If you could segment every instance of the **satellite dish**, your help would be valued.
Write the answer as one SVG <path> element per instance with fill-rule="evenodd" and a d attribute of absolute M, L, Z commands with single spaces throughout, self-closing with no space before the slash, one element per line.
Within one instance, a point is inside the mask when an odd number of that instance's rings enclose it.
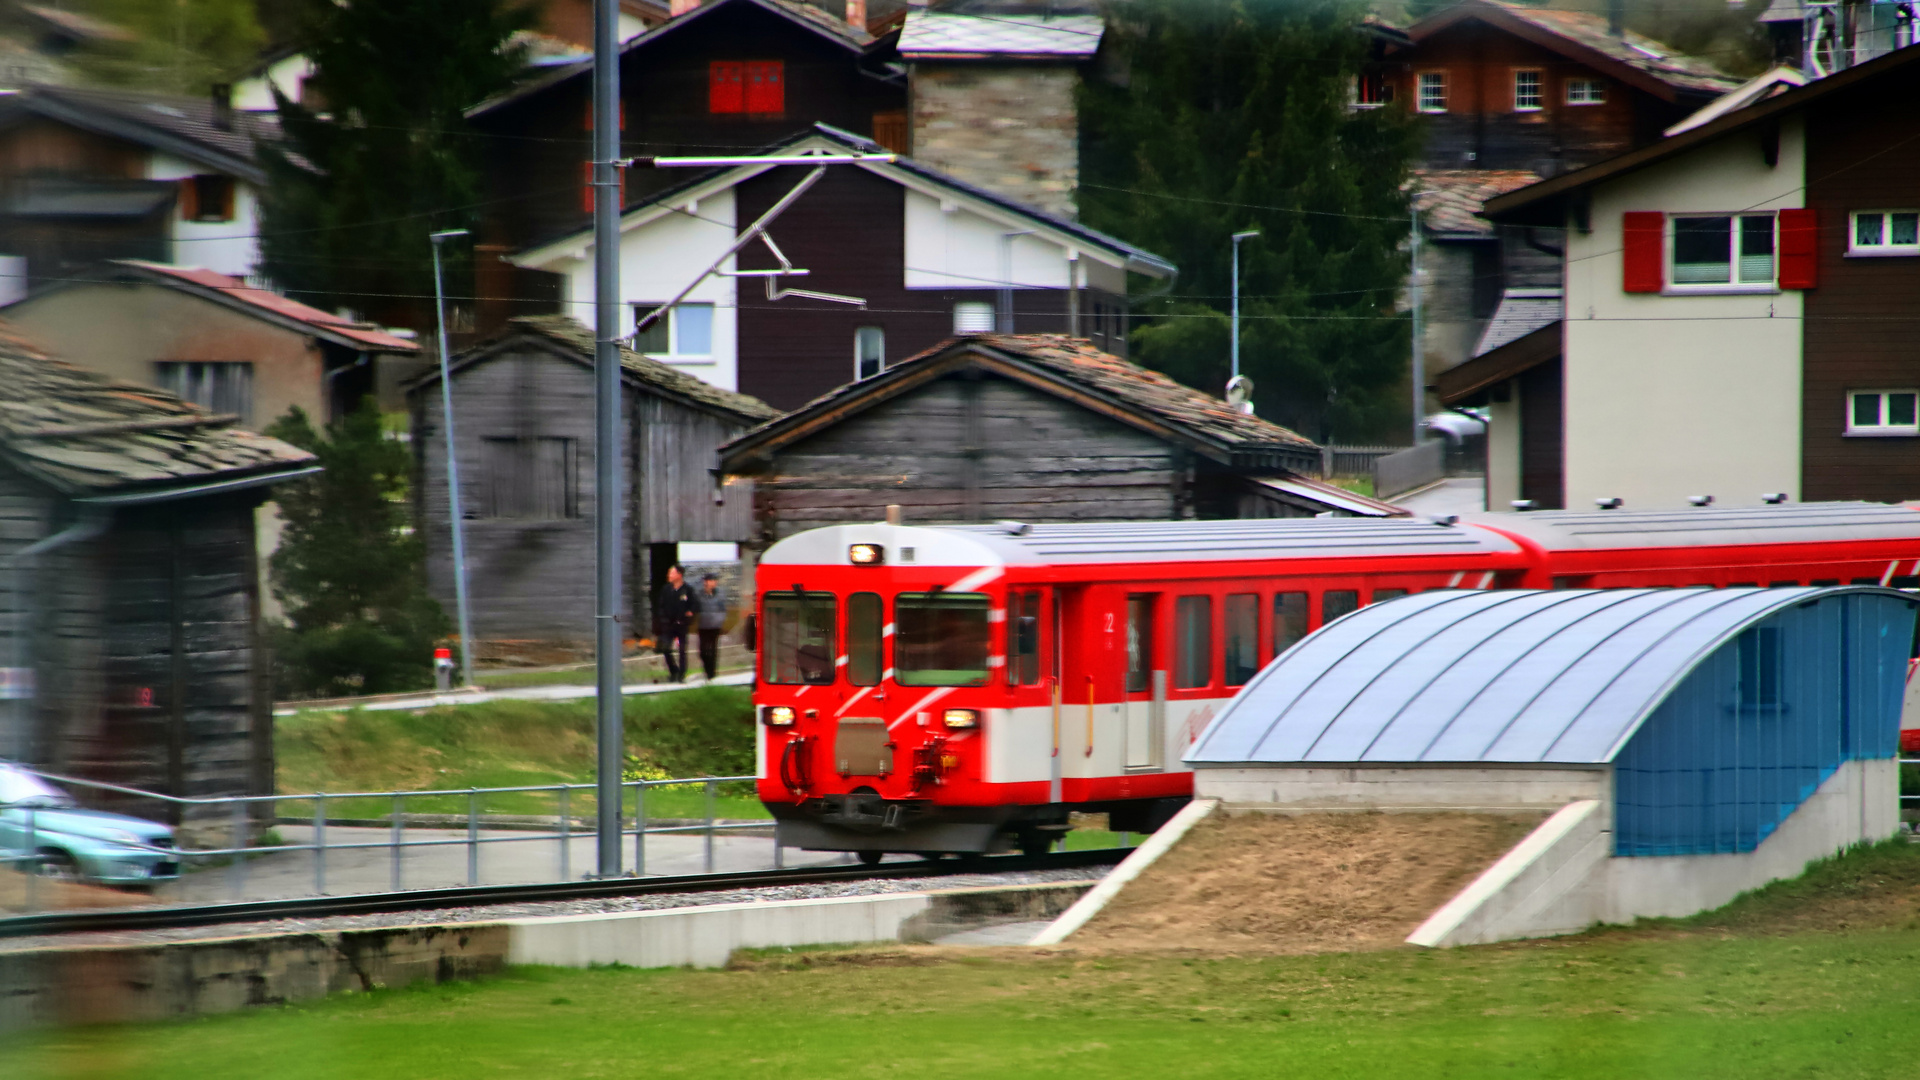
<path fill-rule="evenodd" d="M 1225 399 L 1230 406 L 1247 415 L 1253 415 L 1252 397 L 1254 389 L 1253 381 L 1245 375 L 1237 375 L 1230 379 L 1225 388 Z"/>

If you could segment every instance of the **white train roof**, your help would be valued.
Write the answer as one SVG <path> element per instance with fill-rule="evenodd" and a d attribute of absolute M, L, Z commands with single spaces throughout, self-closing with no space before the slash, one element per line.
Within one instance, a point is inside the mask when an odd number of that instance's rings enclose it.
<path fill-rule="evenodd" d="M 1810 503 L 1732 507 L 1713 506 L 1667 510 L 1532 511 L 1523 513 L 1473 514 L 1462 519 L 1465 523 L 1490 527 L 1531 540 L 1547 550 L 1704 546 L 1920 539 L 1920 514 L 1913 505 L 1858 502 L 1814 502 Z"/>
<path fill-rule="evenodd" d="M 893 565 L 1051 565 L 1126 562 L 1195 562 L 1292 558 L 1296 559 L 1383 556 L 1463 556 L 1518 553 L 1520 547 L 1509 539 L 1487 530 L 1406 518 L 1309 518 L 1206 521 L 930 526 L 847 525 L 811 530 L 780 541 L 766 551 L 761 565 L 847 564 L 850 544 L 875 542 L 887 546 L 887 562 Z M 910 560 L 899 549 L 912 547 Z"/>

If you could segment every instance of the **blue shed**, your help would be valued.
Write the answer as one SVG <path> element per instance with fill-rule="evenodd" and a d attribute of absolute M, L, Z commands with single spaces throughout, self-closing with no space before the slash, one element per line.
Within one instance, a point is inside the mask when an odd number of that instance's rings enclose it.
<path fill-rule="evenodd" d="M 1429 592 L 1363 608 L 1317 631 L 1277 658 L 1232 700 L 1188 751 L 1199 795 L 1279 805 L 1554 807 L 1585 797 L 1610 808 L 1612 854 L 1635 857 L 1752 852 L 1848 762 L 1877 762 L 1869 788 L 1886 788 L 1887 807 L 1870 815 L 1890 832 L 1898 815 L 1894 762 L 1908 659 L 1914 653 L 1915 598 L 1887 588 L 1689 589 Z"/>

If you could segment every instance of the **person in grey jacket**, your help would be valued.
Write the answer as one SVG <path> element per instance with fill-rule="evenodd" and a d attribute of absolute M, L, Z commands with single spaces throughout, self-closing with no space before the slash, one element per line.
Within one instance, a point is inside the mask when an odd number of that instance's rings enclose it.
<path fill-rule="evenodd" d="M 703 575 L 702 587 L 693 594 L 697 625 L 699 655 L 707 680 L 712 682 L 716 672 L 719 641 L 727 617 L 727 597 L 718 586 L 717 575 L 709 571 Z"/>

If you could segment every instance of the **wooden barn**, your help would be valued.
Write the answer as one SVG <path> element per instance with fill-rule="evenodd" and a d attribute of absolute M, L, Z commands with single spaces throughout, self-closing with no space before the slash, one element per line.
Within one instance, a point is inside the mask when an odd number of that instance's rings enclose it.
<path fill-rule="evenodd" d="M 1083 339 L 1042 335 L 975 335 L 949 341 L 750 431 L 721 449 L 721 466 L 731 478 L 752 478 L 756 488 L 756 548 L 812 527 L 881 519 L 891 503 L 915 523 L 993 521 L 1121 521 L 1289 517 L 1321 514 L 1391 516 L 1405 511 L 1310 478 L 1318 476 L 1322 450 L 1310 440 L 1147 369 L 1100 351 Z"/>
<path fill-rule="evenodd" d="M 502 331 L 458 355 L 451 366 L 454 425 L 460 464 L 470 606 L 478 656 L 508 641 L 583 647 L 591 645 L 595 587 L 593 333 L 563 315 L 513 318 Z M 742 542 L 752 534 L 752 484 L 722 485 L 716 448 L 776 412 L 756 399 L 721 389 L 623 348 L 627 441 L 623 448 L 628 554 L 625 576 L 630 637 L 647 633 L 651 596 L 682 542 Z M 413 445 L 419 466 L 415 518 L 425 532 L 430 589 L 451 612 L 454 596 L 440 381 L 435 370 L 409 388 Z"/>
<path fill-rule="evenodd" d="M 262 632 L 253 511 L 277 482 L 316 471 L 311 455 L 277 440 L 236 428 L 236 416 L 206 412 L 168 393 L 109 379 L 46 356 L 9 332 L 0 335 L 0 492 L 0 666 L 7 668 L 0 708 L 0 756 L 64 773 L 180 796 L 263 794 L 273 791 L 271 680 Z M 159 817 L 161 808 L 146 802 L 126 810 Z"/>

